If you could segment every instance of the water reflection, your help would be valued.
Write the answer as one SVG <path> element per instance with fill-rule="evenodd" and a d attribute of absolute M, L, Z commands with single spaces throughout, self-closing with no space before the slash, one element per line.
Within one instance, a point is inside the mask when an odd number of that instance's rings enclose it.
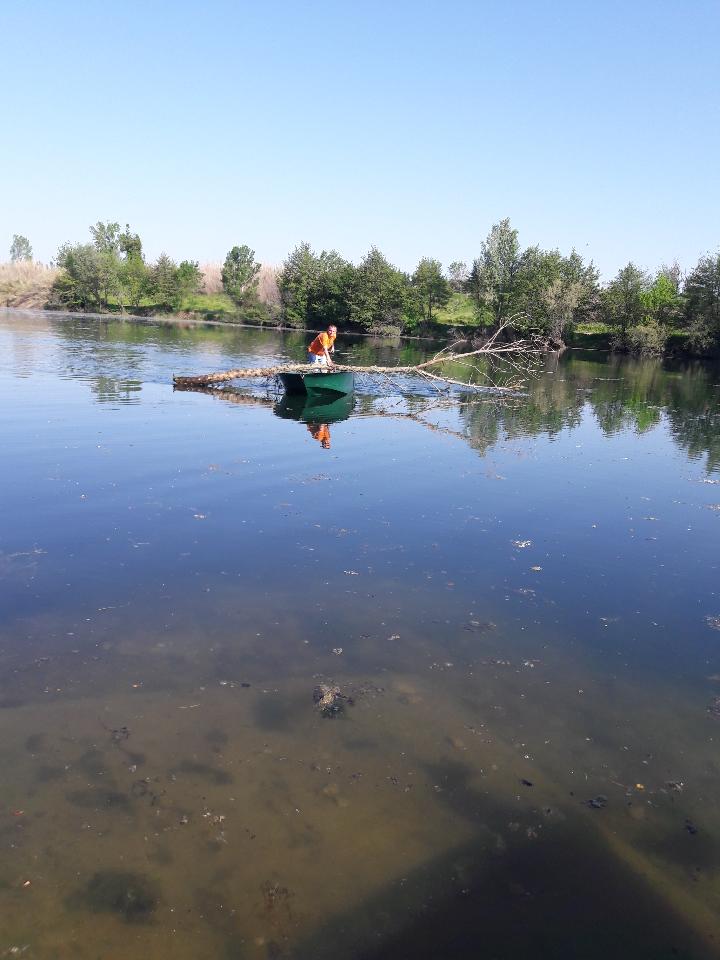
<path fill-rule="evenodd" d="M 536 376 L 527 378 L 527 403 L 479 404 L 471 397 L 460 398 L 458 422 L 450 423 L 447 417 L 434 420 L 465 434 L 470 445 L 485 453 L 502 438 L 559 434 L 561 430 L 579 428 L 586 414 L 591 414 L 606 437 L 628 430 L 642 435 L 665 423 L 676 445 L 694 459 L 705 457 L 708 472 L 720 468 L 720 432 L 718 425 L 720 394 L 720 370 L 698 361 L 639 360 L 588 351 L 567 351 L 562 357 L 548 356 Z M 143 383 L 170 382 L 174 373 L 191 373 L 261 362 L 268 363 L 305 359 L 307 335 L 303 332 L 192 326 L 187 327 L 84 319 L 53 321 L 9 314 L 13 321 L 3 329 L 12 349 L 3 352 L 16 377 L 27 377 L 29 364 L 57 372 L 60 377 L 88 382 L 97 402 L 136 402 Z M 414 364 L 432 356 L 439 345 L 427 342 L 361 338 L 343 335 L 342 359 L 351 364 Z M 358 376 L 355 412 L 366 416 L 388 410 L 388 397 L 378 397 L 378 382 Z M 429 388 L 405 377 L 400 384 L 408 406 L 393 405 L 393 412 L 417 415 L 431 406 Z M 498 384 L 509 375 L 486 358 L 475 361 Z M 72 345 L 73 350 L 56 350 L 57 342 Z M 451 372 L 457 378 L 469 375 L 459 367 Z M 253 390 L 249 395 L 262 398 L 262 391 Z"/>
<path fill-rule="evenodd" d="M 291 419 L 310 424 L 322 423 L 327 424 L 343 421 L 351 416 L 354 404 L 354 396 L 351 394 L 338 397 L 321 398 L 316 396 L 311 397 L 302 395 L 285 395 L 274 405 L 273 410 L 276 416 L 285 419 Z"/>
<path fill-rule="evenodd" d="M 656 360 L 634 360 L 622 357 L 569 352 L 554 372 L 554 360 L 548 359 L 545 371 L 529 382 L 527 402 L 491 405 L 461 401 L 460 409 L 470 445 L 485 453 L 501 439 L 546 435 L 554 438 L 563 430 L 573 431 L 580 427 L 584 417 L 591 416 L 605 436 L 611 437 L 627 431 L 642 436 L 665 422 L 674 442 L 693 459 L 704 456 L 708 473 L 720 467 L 720 380 L 717 369 L 695 362 L 663 364 Z"/>
<path fill-rule="evenodd" d="M 707 368 L 571 354 L 551 359 L 523 398 L 499 402 L 453 394 L 450 404 L 407 381 L 405 396 L 362 382 L 356 396 L 318 405 L 254 388 L 172 393 L 170 374 L 241 365 L 259 357 L 291 358 L 307 338 L 264 331 L 180 330 L 83 321 L 31 328 L 0 322 L 0 431 L 4 460 L 0 546 L 0 798 L 2 954 L 91 960 L 97 956 L 257 958 L 514 957 L 715 957 L 718 935 L 720 812 L 717 807 L 718 581 L 716 481 L 690 462 L 696 455 L 717 466 L 717 376 Z M 337 686 L 349 700 L 342 716 L 324 719 L 312 700 L 317 683 Z M 347 343 L 359 362 L 397 357 L 397 344 Z M 318 450 L 324 427 L 333 432 L 331 469 L 318 470 Z M 105 403 L 124 382 L 138 403 Z"/>

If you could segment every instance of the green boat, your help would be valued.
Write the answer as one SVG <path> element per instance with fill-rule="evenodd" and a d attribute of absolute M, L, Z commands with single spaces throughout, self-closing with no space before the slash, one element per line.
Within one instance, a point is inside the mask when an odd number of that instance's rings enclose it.
<path fill-rule="evenodd" d="M 339 395 L 328 392 L 321 395 L 317 394 L 310 395 L 287 394 L 275 404 L 273 411 L 276 416 L 285 419 L 291 419 L 307 423 L 334 423 L 348 419 L 352 412 L 354 401 L 352 394 Z"/>
<path fill-rule="evenodd" d="M 330 394 L 337 396 L 345 396 L 353 393 L 354 387 L 354 373 L 347 371 L 338 372 L 313 370 L 308 372 L 292 373 L 280 373 L 279 378 L 282 383 L 287 394 L 296 395 L 319 396 Z"/>

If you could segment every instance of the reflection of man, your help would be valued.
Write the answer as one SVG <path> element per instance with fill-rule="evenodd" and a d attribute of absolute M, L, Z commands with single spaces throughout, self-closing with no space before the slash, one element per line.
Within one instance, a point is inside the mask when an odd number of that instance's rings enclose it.
<path fill-rule="evenodd" d="M 327 366 L 331 366 L 333 361 L 330 354 L 334 353 L 334 344 L 337 334 L 337 327 L 333 325 L 329 325 L 326 332 L 321 332 L 312 342 L 308 347 L 308 359 L 311 364 L 317 364 Z"/>
<path fill-rule="evenodd" d="M 324 449 L 329 449 L 331 444 L 330 441 L 330 432 L 327 424 L 308 424 L 308 430 L 313 438 L 314 439 L 319 441 Z"/>

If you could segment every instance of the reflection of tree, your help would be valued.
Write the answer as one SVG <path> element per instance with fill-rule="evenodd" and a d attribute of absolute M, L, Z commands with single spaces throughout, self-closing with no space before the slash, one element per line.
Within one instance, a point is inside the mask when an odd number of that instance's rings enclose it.
<path fill-rule="evenodd" d="M 720 424 L 718 371 L 697 361 L 667 364 L 654 360 L 629 360 L 625 358 L 612 358 L 607 365 L 620 380 L 595 383 L 590 401 L 601 428 L 608 434 L 628 429 L 640 435 L 663 421 L 667 424 L 674 442 L 692 458 L 707 455 L 707 470 L 717 469 L 720 464 Z"/>
<path fill-rule="evenodd" d="M 572 381 L 554 370 L 546 368 L 537 378 L 529 382 L 528 397 L 518 401 L 476 404 L 469 400 L 461 402 L 460 408 L 470 444 L 483 452 L 495 444 L 501 436 L 509 439 L 533 436 L 544 433 L 552 437 L 564 429 L 576 427 L 580 423 L 582 409 L 585 399 Z M 553 364 L 553 359 L 548 358 L 548 368 Z"/>
<path fill-rule="evenodd" d="M 142 383 L 138 380 L 117 380 L 99 375 L 90 382 L 90 389 L 99 402 L 137 402 L 138 396 L 142 389 Z"/>
<path fill-rule="evenodd" d="M 665 422 L 675 443 L 693 459 L 706 454 L 708 471 L 720 467 L 720 412 L 718 408 L 718 372 L 700 362 L 665 364 L 653 359 L 637 360 L 616 356 L 594 359 L 585 355 L 567 354 L 553 369 L 554 359 L 548 358 L 545 371 L 529 385 L 527 401 L 520 403 L 477 404 L 460 400 L 460 410 L 470 444 L 483 452 L 496 443 L 499 437 L 512 438 L 542 434 L 554 437 L 560 430 L 578 427 L 585 409 L 591 411 L 603 433 L 608 437 L 625 430 L 640 435 Z"/>
<path fill-rule="evenodd" d="M 640 435 L 664 423 L 675 443 L 692 458 L 707 457 L 707 470 L 720 468 L 719 371 L 699 361 L 666 362 L 568 350 L 562 357 L 548 355 L 537 377 L 528 380 L 527 396 L 518 401 L 489 402 L 455 394 L 447 419 L 459 414 L 460 422 L 433 417 L 433 430 L 447 424 L 448 432 L 465 438 L 474 448 L 484 452 L 502 437 L 555 436 L 562 430 L 577 428 L 584 413 L 592 413 L 605 436 L 627 431 Z M 171 374 L 203 363 L 195 358 L 211 354 L 228 358 L 230 367 L 245 358 L 256 363 L 257 358 L 304 360 L 309 333 L 305 331 L 278 331 L 274 329 L 161 325 L 84 318 L 53 323 L 53 333 L 69 346 L 52 360 L 61 376 L 79 377 L 90 382 L 98 400 L 128 400 L 146 380 L 170 380 Z M 437 344 L 388 338 L 357 338 L 341 333 L 338 347 L 344 361 L 354 365 L 407 365 L 421 362 L 437 352 Z M 378 396 L 378 386 L 361 383 L 355 398 L 356 415 L 408 415 L 416 421 L 444 407 L 427 385 L 416 384 L 417 395 L 405 394 L 401 403 L 389 379 L 386 396 Z M 491 367 L 484 357 L 476 361 L 486 378 L 502 384 L 504 371 Z M 460 379 L 466 374 L 453 368 L 452 376 Z M 403 392 L 413 385 L 403 378 Z"/>

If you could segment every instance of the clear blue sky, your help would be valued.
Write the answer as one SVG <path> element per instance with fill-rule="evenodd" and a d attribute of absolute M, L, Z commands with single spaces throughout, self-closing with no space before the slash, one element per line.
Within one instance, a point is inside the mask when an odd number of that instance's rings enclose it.
<path fill-rule="evenodd" d="M 4 142 L 0 151 L 0 259 L 5 259 L 13 232 L 28 235 L 38 259 L 49 260 L 63 240 L 88 240 L 88 225 L 98 219 L 128 222 L 141 234 L 150 258 L 164 250 L 177 259 L 219 260 L 234 243 L 248 243 L 262 261 L 278 263 L 300 239 L 358 260 L 373 243 L 400 267 L 410 270 L 421 256 L 472 261 L 492 223 L 509 216 L 523 243 L 571 249 L 593 258 L 606 279 L 630 258 L 649 269 L 677 257 L 685 268 L 720 243 L 720 0 L 573 0 L 476 0 L 355 2 L 128 0 L 1 0 L 0 9 L 3 91 L 0 109 Z"/>

